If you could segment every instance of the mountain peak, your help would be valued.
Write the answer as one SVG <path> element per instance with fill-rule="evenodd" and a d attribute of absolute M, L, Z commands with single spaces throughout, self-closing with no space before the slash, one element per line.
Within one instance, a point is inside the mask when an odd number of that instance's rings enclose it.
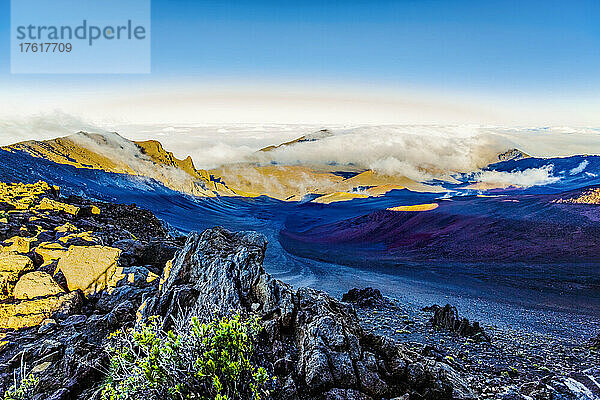
<path fill-rule="evenodd" d="M 512 148 L 502 153 L 498 154 L 498 161 L 515 161 L 531 157 L 530 155 L 516 148 Z"/>

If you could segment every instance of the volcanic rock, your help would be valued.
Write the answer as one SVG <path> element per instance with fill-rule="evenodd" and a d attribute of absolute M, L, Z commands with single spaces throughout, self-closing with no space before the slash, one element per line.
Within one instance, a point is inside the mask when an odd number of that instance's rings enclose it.
<path fill-rule="evenodd" d="M 0 299 L 12 295 L 12 292 L 14 285 L 18 280 L 20 275 L 33 269 L 33 264 L 30 258 L 22 255 L 4 253 L 0 253 Z"/>
<path fill-rule="evenodd" d="M 13 295 L 15 299 L 33 299 L 33 298 L 50 296 L 64 293 L 64 291 L 49 274 L 41 271 L 33 271 L 22 276 L 16 284 L 14 288 Z"/>
<path fill-rule="evenodd" d="M 65 255 L 60 258 L 57 269 L 63 273 L 66 279 L 69 290 L 75 290 L 79 289 L 83 290 L 85 294 L 93 294 L 103 290 L 111 284 L 111 280 L 117 269 L 119 257 L 121 253 L 120 249 L 104 246 L 71 246 Z"/>
<path fill-rule="evenodd" d="M 81 294 L 78 290 L 73 292 L 29 300 L 23 300 L 12 303 L 0 303 L 0 329 L 19 329 L 36 326 L 46 319 L 57 313 L 61 315 L 68 315 L 76 312 L 81 305 Z"/>
<path fill-rule="evenodd" d="M 490 342 L 490 339 L 478 322 L 474 321 L 472 325 L 467 318 L 460 318 L 456 308 L 447 304 L 443 307 L 435 305 L 424 310 L 429 311 L 433 311 L 434 314 L 430 321 L 434 327 L 445 329 L 455 332 L 460 336 L 469 337 L 478 340 Z"/>
<path fill-rule="evenodd" d="M 269 276 L 262 267 L 267 242 L 264 236 L 255 232 L 230 232 L 222 228 L 213 228 L 200 233 L 191 233 L 184 247 L 166 267 L 157 294 L 143 303 L 138 312 L 139 318 L 143 320 L 153 315 L 163 315 L 166 329 L 177 314 L 206 315 L 207 310 L 212 315 L 237 313 L 250 314 L 255 310 L 265 328 L 259 348 L 260 358 L 268 369 L 276 374 L 280 383 L 274 398 L 287 399 L 329 399 L 344 398 L 365 400 L 397 397 L 411 392 L 418 399 L 473 399 L 474 395 L 458 374 L 448 365 L 421 357 L 388 338 L 364 333 L 352 308 L 323 292 L 308 288 L 294 289 L 290 286 Z"/>
<path fill-rule="evenodd" d="M 384 306 L 388 304 L 388 303 L 383 297 L 380 291 L 370 287 L 366 287 L 368 288 L 360 289 L 356 288 L 352 289 L 343 295 L 342 300 L 344 302 L 348 302 L 353 303 L 361 307 L 365 307 Z"/>

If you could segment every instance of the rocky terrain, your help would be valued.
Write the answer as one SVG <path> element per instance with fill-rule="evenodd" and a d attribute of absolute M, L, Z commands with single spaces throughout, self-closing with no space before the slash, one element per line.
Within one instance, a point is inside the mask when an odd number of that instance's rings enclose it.
<path fill-rule="evenodd" d="M 167 330 L 175 315 L 218 315 L 235 313 L 258 316 L 264 328 L 258 344 L 258 360 L 276 379 L 274 399 L 464 399 L 487 398 L 520 399 L 596 399 L 599 355 L 593 342 L 573 348 L 515 332 L 501 331 L 464 320 L 450 305 L 423 311 L 384 297 L 376 289 L 351 291 L 340 301 L 323 292 L 308 288 L 294 288 L 266 274 L 262 265 L 267 245 L 266 237 L 256 232 L 231 232 L 218 227 L 184 237 L 173 237 L 165 226 L 149 212 L 135 206 L 96 202 L 73 196 L 61 198 L 59 189 L 40 181 L 35 184 L 0 184 L 0 292 L 0 394 L 9 387 L 23 370 L 38 378 L 35 400 L 97 399 L 109 358 L 103 347 L 110 333 L 157 315 L 162 316 Z"/>
<path fill-rule="evenodd" d="M 0 184 L 0 239 L 2 246 L 0 253 L 0 393 L 4 392 L 13 382 L 14 374 L 24 368 L 39 378 L 39 399 L 90 398 L 89 388 L 102 377 L 102 364 L 106 361 L 101 341 L 111 332 L 134 320 L 135 312 L 144 295 L 155 290 L 164 265 L 173 255 L 180 245 L 151 213 L 133 206 L 94 202 L 75 197 L 60 198 L 59 189 L 42 182 L 34 184 Z"/>
<path fill-rule="evenodd" d="M 366 331 L 382 335 L 401 342 L 414 352 L 445 361 L 466 377 L 467 383 L 480 399 L 528 400 L 565 399 L 600 399 L 600 346 L 593 339 L 589 342 L 577 343 L 556 335 L 500 327 L 493 325 L 481 326 L 476 322 L 471 323 L 460 316 L 455 308 L 448 305 L 442 307 L 436 305 L 422 309 L 396 300 L 376 297 L 377 301 L 369 301 L 362 297 L 357 304 L 357 314 Z"/>

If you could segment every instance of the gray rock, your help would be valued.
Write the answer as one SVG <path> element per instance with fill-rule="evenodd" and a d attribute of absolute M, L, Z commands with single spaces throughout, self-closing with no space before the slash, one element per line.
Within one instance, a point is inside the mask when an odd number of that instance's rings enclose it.
<path fill-rule="evenodd" d="M 199 315 L 208 312 L 212 315 L 237 313 L 246 314 L 257 313 L 265 328 L 258 352 L 266 367 L 272 371 L 277 369 L 279 385 L 274 397 L 284 399 L 323 398 L 328 399 L 354 399 L 389 398 L 411 393 L 418 399 L 467 399 L 476 397 L 459 375 L 449 366 L 423 357 L 384 337 L 365 333 L 361 327 L 352 307 L 337 300 L 323 292 L 308 288 L 295 290 L 285 283 L 271 278 L 262 267 L 267 242 L 264 236 L 254 232 L 233 233 L 221 228 L 213 228 L 203 232 L 191 234 L 182 249 L 165 269 L 156 295 L 148 299 L 138 310 L 143 320 L 154 315 L 163 315 L 166 329 L 177 314 L 190 312 Z"/>

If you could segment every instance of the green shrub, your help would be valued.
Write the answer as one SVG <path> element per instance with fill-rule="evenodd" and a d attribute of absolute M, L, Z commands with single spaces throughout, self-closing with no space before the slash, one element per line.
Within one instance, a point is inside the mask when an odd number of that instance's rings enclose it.
<path fill-rule="evenodd" d="M 32 399 L 35 393 L 35 390 L 39 380 L 30 374 L 24 377 L 17 382 L 15 378 L 15 383 L 4 393 L 3 400 L 27 400 Z"/>
<path fill-rule="evenodd" d="M 224 318 L 208 323 L 202 323 L 195 317 L 177 324 L 174 330 L 165 333 L 160 327 L 162 322 L 156 317 L 151 318 L 148 324 L 143 324 L 133 329 L 115 332 L 109 339 L 110 345 L 108 349 L 111 359 L 107 380 L 102 393 L 103 400 L 132 400 L 136 399 L 155 400 L 203 399 L 218 400 L 260 400 L 269 396 L 268 389 L 272 381 L 265 369 L 257 366 L 252 362 L 256 337 L 261 328 L 256 319 L 242 319 L 239 315 L 231 318 Z"/>

